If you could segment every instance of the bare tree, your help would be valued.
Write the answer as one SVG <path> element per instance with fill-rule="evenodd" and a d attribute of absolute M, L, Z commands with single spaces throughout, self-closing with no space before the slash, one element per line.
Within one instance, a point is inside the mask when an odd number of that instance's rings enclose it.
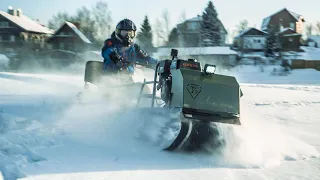
<path fill-rule="evenodd" d="M 310 23 L 306 25 L 306 34 L 307 36 L 311 36 L 313 33 L 313 25 Z"/>
<path fill-rule="evenodd" d="M 157 18 L 155 23 L 154 30 L 156 36 L 155 38 L 157 47 L 158 46 L 162 46 L 166 44 L 167 44 L 170 32 L 170 22 L 169 13 L 167 9 L 165 9 L 162 14 L 161 18 Z"/>
<path fill-rule="evenodd" d="M 98 1 L 94 7 L 92 9 L 93 19 L 95 23 L 95 27 L 96 29 L 94 33 L 94 38 L 99 44 L 103 44 L 104 40 L 109 36 L 110 36 L 112 31 L 111 32 L 112 23 L 111 12 L 106 1 Z"/>
<path fill-rule="evenodd" d="M 165 40 L 166 38 L 164 30 L 164 25 L 162 21 L 160 19 L 156 18 L 155 27 L 154 25 L 155 29 L 154 27 L 155 36 L 156 46 L 161 46 L 165 44 Z"/>
<path fill-rule="evenodd" d="M 320 22 L 317 22 L 315 25 L 315 30 L 317 35 L 320 35 Z"/>
<path fill-rule="evenodd" d="M 67 21 L 72 21 L 75 19 L 66 12 L 59 12 L 51 18 L 48 22 L 48 26 L 50 29 L 57 30 Z"/>
<path fill-rule="evenodd" d="M 248 27 L 248 21 L 247 20 L 244 20 L 240 21 L 240 22 L 237 26 L 237 32 L 240 33 L 247 29 Z"/>

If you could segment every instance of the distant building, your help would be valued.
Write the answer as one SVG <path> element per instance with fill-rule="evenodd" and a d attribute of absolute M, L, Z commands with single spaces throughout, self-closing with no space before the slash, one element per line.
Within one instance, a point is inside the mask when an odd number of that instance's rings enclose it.
<path fill-rule="evenodd" d="M 24 15 L 21 9 L 16 10 L 11 7 L 9 7 L 7 12 L 0 11 L 0 53 L 12 52 L 18 48 L 27 48 L 35 50 L 39 49 L 44 48 L 45 44 L 45 40 L 54 33 L 46 27 L 45 27 L 38 22 Z"/>
<path fill-rule="evenodd" d="M 91 42 L 78 28 L 76 25 L 70 22 L 65 22 L 53 35 L 53 36 L 49 38 L 47 42 L 52 46 L 52 49 L 57 50 L 65 50 L 75 52 L 83 52 L 90 49 L 92 43 Z"/>
<path fill-rule="evenodd" d="M 294 31 L 300 34 L 303 34 L 303 25 L 305 21 L 304 17 L 303 16 L 289 10 L 285 8 L 263 19 L 262 25 L 261 28 L 262 31 L 267 31 L 272 25 L 275 26 L 279 26 L 280 30 L 280 31 L 285 28 L 290 28 Z"/>
<path fill-rule="evenodd" d="M 293 29 L 289 28 L 285 28 L 281 30 L 278 35 L 280 40 L 281 48 L 284 51 L 297 51 L 300 49 L 301 41 L 300 43 L 301 37 L 302 35 L 294 31 Z"/>
<path fill-rule="evenodd" d="M 270 28 L 278 28 L 277 31 L 278 29 L 277 35 L 279 36 L 281 49 L 285 51 L 296 51 L 300 48 L 301 42 L 301 36 L 303 33 L 303 25 L 305 21 L 304 17 L 301 15 L 284 8 L 277 12 L 263 19 L 262 25 L 261 28 L 262 31 L 269 32 Z"/>
<path fill-rule="evenodd" d="M 245 30 L 238 35 L 234 38 L 234 45 L 236 48 L 236 49 L 244 52 L 257 51 L 263 51 L 263 50 L 265 46 L 265 42 L 267 34 L 266 32 L 259 30 L 255 28 L 247 28 L 249 29 Z"/>
<path fill-rule="evenodd" d="M 201 34 L 200 30 L 202 18 L 201 16 L 198 16 L 193 18 L 185 20 L 184 22 L 177 25 L 177 28 L 182 37 L 184 38 L 187 43 L 186 46 L 192 47 L 196 47 L 200 45 L 201 43 Z M 219 20 L 221 39 L 220 46 L 225 46 L 226 42 L 226 37 L 228 33 L 227 32 L 224 26 L 220 20 Z"/>

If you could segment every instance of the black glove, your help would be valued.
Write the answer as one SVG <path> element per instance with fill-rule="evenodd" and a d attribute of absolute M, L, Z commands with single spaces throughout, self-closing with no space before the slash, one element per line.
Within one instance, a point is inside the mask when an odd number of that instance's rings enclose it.
<path fill-rule="evenodd" d="M 116 64 L 122 60 L 122 58 L 116 51 L 112 51 L 109 56 L 112 61 Z"/>
<path fill-rule="evenodd" d="M 138 57 L 144 59 L 142 58 L 146 58 L 150 56 L 149 55 L 141 49 L 139 45 L 138 44 L 134 44 L 134 47 Z"/>

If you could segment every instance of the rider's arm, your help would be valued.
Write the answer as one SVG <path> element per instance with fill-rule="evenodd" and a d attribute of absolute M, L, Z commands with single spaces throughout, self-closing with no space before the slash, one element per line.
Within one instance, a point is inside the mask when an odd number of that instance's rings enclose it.
<path fill-rule="evenodd" d="M 137 61 L 142 63 L 146 63 L 150 65 L 156 65 L 159 61 L 151 57 L 140 48 L 139 45 L 135 44 L 134 43 L 134 47 L 136 54 L 137 58 L 136 59 Z"/>
<path fill-rule="evenodd" d="M 112 62 L 116 64 L 117 63 L 121 60 L 121 57 L 116 51 L 112 45 L 112 42 L 107 40 L 105 43 L 104 47 L 102 49 L 102 53 L 101 51 L 102 56 L 104 59 L 104 64 L 110 64 Z"/>

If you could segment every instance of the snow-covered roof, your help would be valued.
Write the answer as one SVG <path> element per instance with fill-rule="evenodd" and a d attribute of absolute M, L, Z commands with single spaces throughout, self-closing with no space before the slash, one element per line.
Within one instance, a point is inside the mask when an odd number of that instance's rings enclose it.
<path fill-rule="evenodd" d="M 7 12 L 0 11 L 0 15 L 7 19 L 13 23 L 20 27 L 26 31 L 40 33 L 49 34 L 53 34 L 52 30 L 51 30 L 48 28 L 43 26 L 37 22 L 33 20 L 22 14 L 20 16 L 14 15 L 16 16 L 7 13 Z"/>
<path fill-rule="evenodd" d="M 202 19 L 202 17 L 200 16 L 196 16 L 198 17 L 195 17 L 185 20 L 189 22 L 190 21 L 201 21 Z"/>
<path fill-rule="evenodd" d="M 243 31 L 239 34 L 236 36 L 235 35 L 235 39 L 239 38 L 249 32 L 250 30 L 255 29 L 258 31 L 263 32 L 261 33 L 268 34 L 264 31 L 262 31 L 252 27 L 250 28 L 249 28 Z"/>
<path fill-rule="evenodd" d="M 288 28 L 282 28 L 284 29 L 280 30 L 279 34 L 280 32 L 280 34 L 285 32 L 289 30 L 289 31 L 293 31 L 293 32 L 295 31 L 291 28 L 286 27 Z"/>
<path fill-rule="evenodd" d="M 263 30 L 267 29 L 267 27 L 272 17 L 273 16 L 283 11 L 284 10 L 288 11 L 297 21 L 300 19 L 301 15 L 294 12 L 290 11 L 285 8 L 284 8 L 280 10 L 265 18 L 263 20 L 261 28 Z"/>
<path fill-rule="evenodd" d="M 176 49 L 179 51 L 178 57 L 180 55 L 226 55 L 230 54 L 233 55 L 237 55 L 237 52 L 230 49 L 229 47 L 225 46 L 217 46 L 215 47 L 194 47 L 178 48 L 173 48 Z M 155 56 L 170 56 L 170 53 L 172 48 L 158 48 L 156 53 L 152 54 Z"/>
<path fill-rule="evenodd" d="M 69 26 L 83 41 L 87 43 L 90 43 L 91 45 L 91 41 L 78 29 L 75 25 L 70 22 L 66 22 L 65 24 Z"/>

